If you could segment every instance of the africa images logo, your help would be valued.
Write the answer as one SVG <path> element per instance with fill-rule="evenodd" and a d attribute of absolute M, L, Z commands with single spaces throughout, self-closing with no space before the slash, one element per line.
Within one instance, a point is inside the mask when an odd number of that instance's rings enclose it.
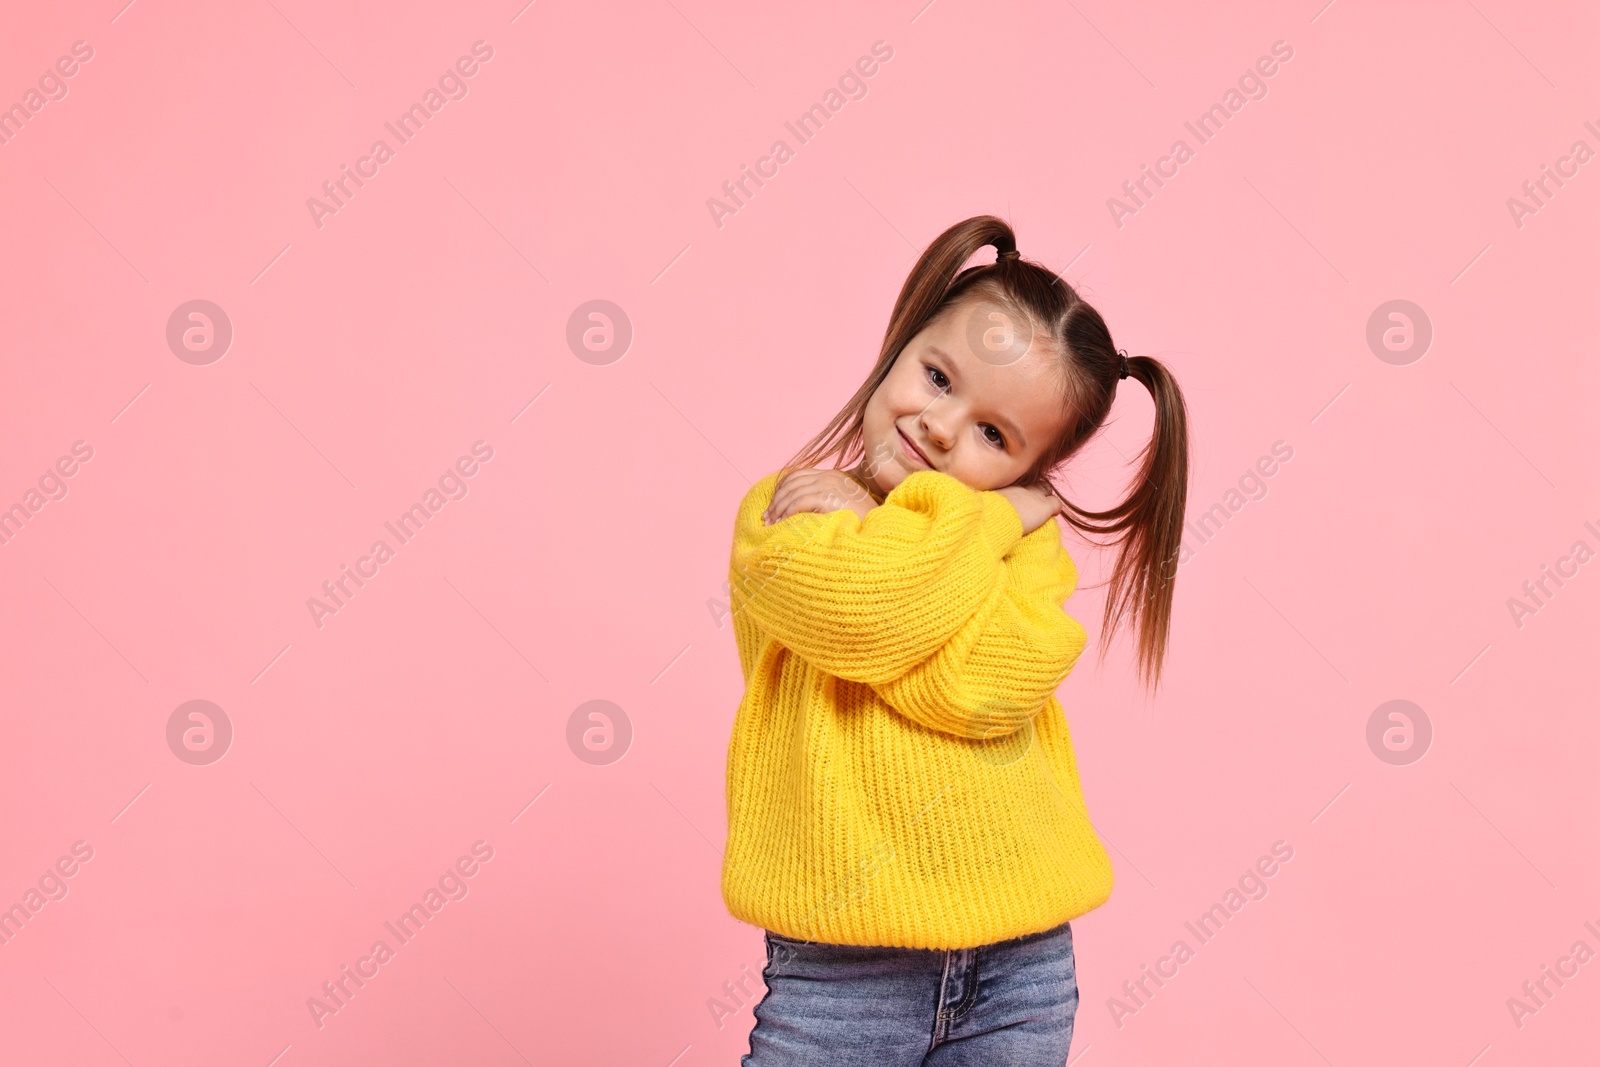
<path fill-rule="evenodd" d="M 422 894 L 421 902 L 415 902 L 394 921 L 382 924 L 395 943 L 392 947 L 385 938 L 375 939 L 367 955 L 356 958 L 353 969 L 348 963 L 341 966 L 338 976 L 322 982 L 322 995 L 307 997 L 306 1005 L 317 1028 L 322 1030 L 327 1016 L 337 1014 L 348 1006 L 358 992 L 381 973 L 381 969 L 395 958 L 398 950 L 419 936 L 424 929 L 450 902 L 464 900 L 470 892 L 470 882 L 495 855 L 492 845 L 481 839 L 472 844 L 470 855 L 463 854 Z"/>
<path fill-rule="evenodd" d="M 324 198 L 308 197 L 306 206 L 317 229 L 323 229 L 325 216 L 337 215 L 366 183 L 379 175 L 381 167 L 396 157 L 398 146 L 404 146 L 421 133 L 426 123 L 450 102 L 465 99 L 470 90 L 466 80 L 475 76 L 495 56 L 494 48 L 481 39 L 472 44 L 471 56 L 463 55 L 437 78 L 437 87 L 431 86 L 423 93 L 420 102 L 415 102 L 392 122 L 385 122 L 384 127 L 395 138 L 395 146 L 380 138 L 373 142 L 367 155 L 357 158 L 353 169 L 341 163 L 339 176 L 322 184 Z"/>

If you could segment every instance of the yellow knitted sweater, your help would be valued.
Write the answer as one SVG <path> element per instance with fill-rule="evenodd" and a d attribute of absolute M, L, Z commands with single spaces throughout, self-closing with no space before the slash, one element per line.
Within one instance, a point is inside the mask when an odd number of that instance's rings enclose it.
<path fill-rule="evenodd" d="M 721 892 L 732 916 L 790 938 L 844 944 L 940 949 L 972 947 L 1047 929 L 1101 905 L 1112 891 L 1112 867 L 1085 810 L 1067 723 L 1054 692 L 1086 646 L 1086 632 L 1061 609 L 1078 580 L 1055 517 L 1025 537 L 1017 510 L 999 492 L 975 490 L 941 471 L 912 472 L 863 518 L 851 509 L 798 513 L 769 526 L 762 522 L 778 481 L 774 472 L 754 484 L 738 507 L 730 564 L 730 608 L 746 691 L 736 714 L 727 759 L 728 833 Z"/>

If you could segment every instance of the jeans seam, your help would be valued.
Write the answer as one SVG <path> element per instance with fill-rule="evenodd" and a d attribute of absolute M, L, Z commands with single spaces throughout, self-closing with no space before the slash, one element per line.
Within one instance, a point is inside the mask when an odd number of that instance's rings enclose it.
<path fill-rule="evenodd" d="M 943 1007 L 945 991 L 949 973 L 951 956 L 951 950 L 945 950 L 945 957 L 944 964 L 936 1000 L 936 1011 L 928 1048 L 924 1055 L 931 1053 L 933 1049 L 937 1047 L 941 1040 L 941 1028 L 946 1018 Z"/>
<path fill-rule="evenodd" d="M 962 1018 L 974 1006 L 977 996 L 979 977 L 979 969 L 982 952 L 981 947 L 974 950 L 972 960 L 967 992 L 963 1001 L 947 1018 L 948 1022 Z"/>

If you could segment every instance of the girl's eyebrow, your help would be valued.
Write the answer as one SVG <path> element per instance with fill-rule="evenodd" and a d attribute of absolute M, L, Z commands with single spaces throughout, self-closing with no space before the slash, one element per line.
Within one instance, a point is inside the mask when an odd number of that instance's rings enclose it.
<path fill-rule="evenodd" d="M 991 420 L 1001 427 L 1017 444 L 1019 448 L 1027 449 L 1027 442 L 1019 427 L 1008 417 L 996 414 Z M 956 372 L 956 361 L 942 350 L 935 346 L 930 344 L 927 349 L 930 354 L 937 357 L 948 366 L 947 374 L 953 380 L 958 379 L 960 374 Z"/>

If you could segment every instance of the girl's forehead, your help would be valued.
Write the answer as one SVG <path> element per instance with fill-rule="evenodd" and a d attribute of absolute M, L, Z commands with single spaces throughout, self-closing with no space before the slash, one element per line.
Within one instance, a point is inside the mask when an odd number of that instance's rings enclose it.
<path fill-rule="evenodd" d="M 1037 388 L 1046 381 L 1058 381 L 1063 370 L 1059 345 L 1024 314 L 1011 305 L 995 300 L 974 299 L 951 307 L 931 322 L 914 340 L 927 352 L 955 362 L 957 366 L 986 382 L 1020 379 L 1027 388 Z M 1015 372 L 1004 376 L 982 374 L 987 370 Z"/>
<path fill-rule="evenodd" d="M 981 290 L 966 295 L 946 308 L 927 324 L 926 332 L 948 337 L 959 335 L 966 350 L 991 363 L 1002 364 L 1010 362 L 1037 345 L 1056 347 L 1046 330 L 1020 306 L 1005 298 Z"/>

